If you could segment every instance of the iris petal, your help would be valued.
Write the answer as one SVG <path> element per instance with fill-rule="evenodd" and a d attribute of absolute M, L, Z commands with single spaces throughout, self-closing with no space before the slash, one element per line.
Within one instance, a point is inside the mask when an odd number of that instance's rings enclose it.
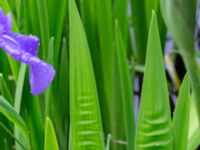
<path fill-rule="evenodd" d="M 39 43 L 39 39 L 37 37 L 33 36 L 27 36 L 15 33 L 8 33 L 10 34 L 6 34 L 13 39 L 15 39 L 24 51 L 28 52 L 35 56 L 37 55 L 38 51 Z"/>
<path fill-rule="evenodd" d="M 11 16 L 9 13 L 6 17 L 4 14 L 2 9 L 0 7 L 0 34 L 1 34 L 11 31 L 12 25 L 12 21 Z"/>
<path fill-rule="evenodd" d="M 26 38 L 26 36 L 21 36 L 17 35 L 13 36 L 9 36 L 9 33 L 8 35 L 4 35 L 0 36 L 0 47 L 12 57 L 17 60 L 19 61 L 30 65 L 30 78 L 31 90 L 32 94 L 37 95 L 42 93 L 49 85 L 52 81 L 54 77 L 55 73 L 55 71 L 51 65 L 49 65 L 43 61 L 36 57 L 37 50 L 38 44 L 37 38 L 32 36 Z M 27 51 L 25 49 L 26 47 Z M 33 48 L 35 47 L 36 49 Z"/>
<path fill-rule="evenodd" d="M 1 8 L 0 11 L 0 48 L 1 48 L 12 57 L 18 61 L 25 63 L 30 65 L 30 78 L 31 90 L 32 94 L 37 95 L 42 93 L 49 85 L 52 81 L 55 75 L 55 71 L 53 67 L 42 60 L 40 60 L 37 56 L 39 44 L 39 40 L 37 37 L 33 36 L 28 36 L 15 33 L 11 32 L 11 28 L 12 24 L 10 15 L 6 16 L 5 16 Z"/>

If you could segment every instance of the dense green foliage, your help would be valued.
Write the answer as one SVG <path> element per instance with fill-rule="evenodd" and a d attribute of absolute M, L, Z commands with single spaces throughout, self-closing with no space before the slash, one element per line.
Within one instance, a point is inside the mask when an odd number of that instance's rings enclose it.
<path fill-rule="evenodd" d="M 13 26 L 12 30 L 19 33 L 37 35 L 40 39 L 40 47 L 38 56 L 45 61 L 53 65 L 56 71 L 55 79 L 42 95 L 36 96 L 30 94 L 29 75 L 29 69 L 27 65 L 17 62 L 1 50 L 0 51 L 0 149 L 5 150 L 17 149 L 50 150 L 137 150 L 195 150 L 200 144 L 200 68 L 197 60 L 199 56 L 195 52 L 195 22 L 198 5 L 198 0 L 67 0 L 0 0 L 0 6 L 4 12 L 12 15 Z M 169 49 L 166 43 L 168 32 L 170 32 L 174 46 L 170 55 L 164 52 Z M 178 55 L 185 64 L 175 67 Z M 173 89 L 177 90 L 174 105 L 171 96 Z M 180 76 L 178 70 L 184 70 L 184 65 L 186 69 Z M 139 94 L 140 98 L 140 107 L 137 98 Z M 142 84 L 136 81 L 141 80 Z"/>

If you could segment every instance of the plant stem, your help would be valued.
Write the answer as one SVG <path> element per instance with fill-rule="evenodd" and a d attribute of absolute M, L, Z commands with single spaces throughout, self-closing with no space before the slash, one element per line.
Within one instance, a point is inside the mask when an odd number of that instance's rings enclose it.
<path fill-rule="evenodd" d="M 185 65 L 189 75 L 193 92 L 192 94 L 194 94 L 196 106 L 198 114 L 199 122 L 200 120 L 200 68 L 196 59 L 195 54 L 187 51 L 184 51 L 184 53 L 182 53 L 182 55 L 184 62 Z"/>

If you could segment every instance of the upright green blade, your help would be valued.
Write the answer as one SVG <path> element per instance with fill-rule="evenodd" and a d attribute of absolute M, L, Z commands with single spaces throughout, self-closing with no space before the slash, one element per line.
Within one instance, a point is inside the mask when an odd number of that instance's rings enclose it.
<path fill-rule="evenodd" d="M 147 22 L 146 24 L 145 7 L 145 1 L 143 0 L 131 0 L 132 12 L 133 23 L 134 27 L 135 35 L 136 45 L 137 51 L 136 56 L 137 56 L 136 58 L 139 63 L 144 63 L 145 61 L 146 50 L 147 40 L 147 36 L 148 32 L 146 26 Z"/>
<path fill-rule="evenodd" d="M 159 36 L 156 15 L 154 11 L 152 14 L 152 20 L 150 28 L 148 43 L 147 50 L 147 54 L 146 61 L 142 91 L 140 109 L 137 129 L 136 134 L 135 149 L 138 150 L 145 150 L 143 149 L 153 150 L 157 149 L 162 150 L 168 150 L 172 149 L 171 131 L 170 112 L 169 100 L 168 96 L 167 81 L 165 76 L 164 65 L 163 61 L 161 48 Z"/>
<path fill-rule="evenodd" d="M 12 122 L 18 127 L 24 136 L 25 139 L 30 149 L 30 144 L 28 130 L 27 126 L 24 121 L 11 105 L 2 97 L 0 95 L 0 112 Z"/>
<path fill-rule="evenodd" d="M 117 56 L 116 54 L 117 65 L 119 72 L 120 98 L 120 99 L 122 103 L 122 109 L 125 128 L 124 132 L 125 132 L 127 144 L 127 150 L 133 150 L 134 148 L 134 139 L 135 131 L 134 133 L 135 127 L 134 121 L 133 94 L 133 90 L 129 73 L 127 61 L 126 56 L 126 52 L 122 37 L 120 32 L 120 28 L 119 27 L 118 22 L 116 22 L 115 27 L 116 38 L 117 44 Z"/>
<path fill-rule="evenodd" d="M 179 48 L 183 50 L 192 51 L 194 50 L 194 39 L 195 25 L 196 5 L 196 0 L 190 0 L 192 1 L 184 0 L 160 0 L 161 9 L 163 16 L 163 18 L 169 30 L 172 34 L 172 36 Z"/>
<path fill-rule="evenodd" d="M 43 55 L 43 59 L 47 60 L 48 48 L 49 36 L 49 30 L 48 17 L 47 12 L 46 1 L 44 0 L 36 0 L 38 13 L 40 15 L 38 15 L 40 28 L 41 38 L 41 44 Z"/>
<path fill-rule="evenodd" d="M 2 74 L 0 72 L 0 91 L 3 97 L 7 100 L 12 104 L 13 104 L 13 99 L 9 90 L 6 83 Z"/>
<path fill-rule="evenodd" d="M 194 39 L 195 31 L 195 21 L 197 1 L 195 0 L 187 1 L 189 0 L 162 0 L 160 1 L 163 17 L 168 28 L 171 33 L 174 40 L 179 49 L 184 61 L 184 63 L 188 72 L 188 74 L 190 78 L 192 89 L 195 97 L 196 105 L 199 117 L 199 121 L 200 119 L 200 108 L 199 110 L 200 104 L 200 69 L 195 54 L 194 47 L 195 37 Z"/>
<path fill-rule="evenodd" d="M 69 0 L 69 10 L 70 40 L 70 115 L 71 141 L 73 150 L 88 150 L 86 149 L 103 150 L 104 148 L 104 141 L 100 113 L 98 98 L 95 81 L 93 69 L 86 37 L 80 17 L 74 0 Z"/>
<path fill-rule="evenodd" d="M 187 150 L 188 133 L 189 125 L 189 118 L 190 98 L 190 88 L 189 79 L 187 75 L 186 75 L 182 84 L 177 102 L 173 118 L 172 123 L 172 131 L 174 139 L 173 140 L 173 149 L 176 150 L 178 149 L 183 150 Z"/>
<path fill-rule="evenodd" d="M 194 95 L 191 95 L 190 104 L 190 110 L 189 125 L 188 141 L 187 148 L 187 150 L 192 150 L 197 149 L 197 148 L 200 144 L 200 124 L 198 119 L 200 118 L 198 118 L 197 107 L 195 105 Z"/>
<path fill-rule="evenodd" d="M 116 123 L 114 119 L 114 115 L 115 113 L 113 111 L 115 106 L 114 101 L 114 53 L 114 44 L 113 46 L 114 40 L 114 34 L 113 36 L 114 29 L 113 31 L 112 8 L 111 1 L 109 0 L 96 0 L 96 8 L 97 16 L 96 14 L 97 22 L 99 43 L 100 51 L 101 64 L 102 74 L 102 79 L 101 77 L 102 82 L 98 85 L 98 89 L 100 97 L 100 102 L 102 110 L 102 114 L 104 129 L 106 134 L 111 133 L 113 137 L 114 135 L 115 137 L 115 127 L 114 127 Z"/>
<path fill-rule="evenodd" d="M 44 150 L 48 150 L 53 149 L 51 150 L 56 150 L 60 149 L 58 147 L 56 136 L 53 125 L 50 119 L 50 118 L 47 117 L 46 120 L 45 135 L 45 141 Z"/>
<path fill-rule="evenodd" d="M 116 19 L 118 20 L 120 28 L 122 35 L 122 36 L 124 43 L 124 44 L 127 49 L 128 40 L 127 42 L 128 38 L 127 40 L 128 36 L 128 30 L 129 26 L 128 21 L 128 0 L 115 0 L 114 14 L 115 18 Z"/>

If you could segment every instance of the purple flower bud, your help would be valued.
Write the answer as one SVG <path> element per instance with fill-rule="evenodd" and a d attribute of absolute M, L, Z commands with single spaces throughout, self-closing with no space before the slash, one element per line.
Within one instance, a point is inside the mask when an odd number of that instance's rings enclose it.
<path fill-rule="evenodd" d="M 55 71 L 53 67 L 50 65 L 39 59 L 37 56 L 39 44 L 39 39 L 35 36 L 27 36 L 11 32 L 11 28 L 12 24 L 11 17 L 10 15 L 5 16 L 1 8 L 0 10 L 0 48 L 1 48 L 12 57 L 18 61 L 25 63 L 29 65 L 30 65 L 30 77 L 31 93 L 35 95 L 41 94 L 49 85 L 52 81 L 55 75 Z"/>

